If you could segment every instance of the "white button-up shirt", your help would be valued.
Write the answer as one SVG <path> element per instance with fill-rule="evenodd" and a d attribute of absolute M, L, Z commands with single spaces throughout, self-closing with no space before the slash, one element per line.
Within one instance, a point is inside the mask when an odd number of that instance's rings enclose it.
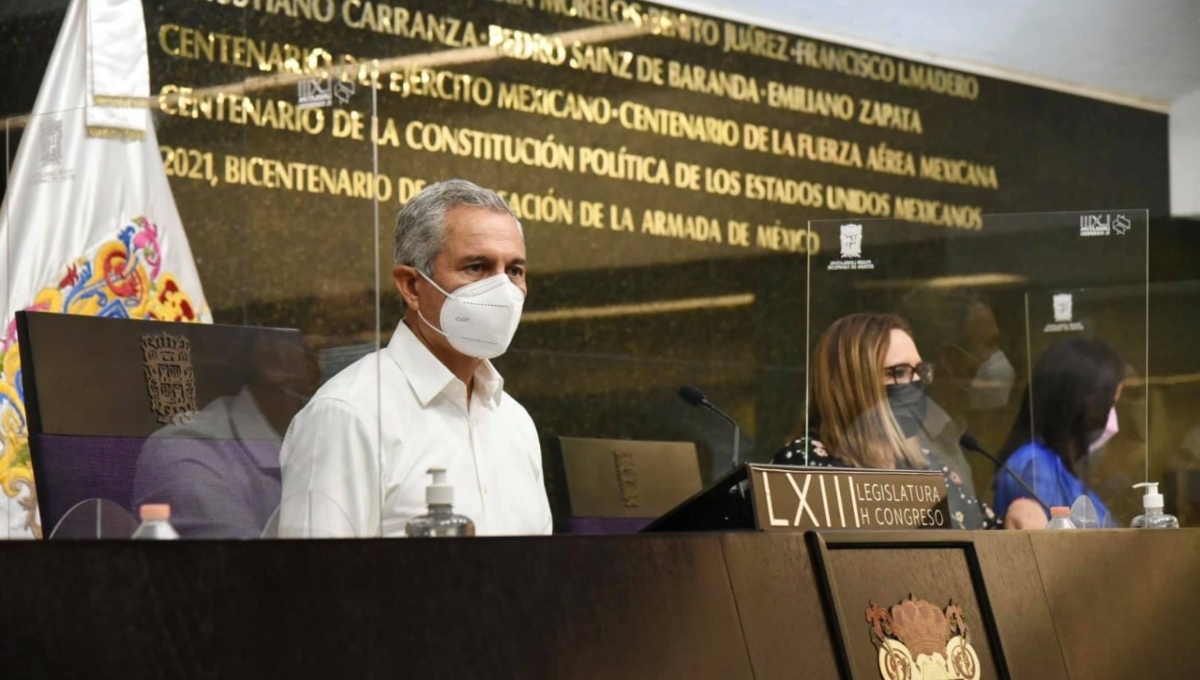
<path fill-rule="evenodd" d="M 523 407 L 503 391 L 503 380 L 488 360 L 475 373 L 469 410 L 466 386 L 420 342 L 402 321 L 388 346 L 357 361 L 326 383 L 290 424 L 281 453 L 283 487 L 279 531 L 283 536 L 403 536 L 409 519 L 426 513 L 425 488 L 431 481 L 428 468 L 445 468 L 454 491 L 454 511 L 474 521 L 477 535 L 550 534 L 553 523 L 543 482 L 540 448 L 533 421 Z"/>

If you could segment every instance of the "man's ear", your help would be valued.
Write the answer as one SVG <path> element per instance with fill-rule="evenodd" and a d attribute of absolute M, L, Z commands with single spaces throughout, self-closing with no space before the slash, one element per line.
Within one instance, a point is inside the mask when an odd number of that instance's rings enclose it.
<path fill-rule="evenodd" d="M 416 289 L 416 285 L 419 275 L 414 267 L 408 265 L 398 264 L 393 268 L 393 282 L 398 292 L 409 309 L 415 310 L 419 310 L 419 299 Z"/>

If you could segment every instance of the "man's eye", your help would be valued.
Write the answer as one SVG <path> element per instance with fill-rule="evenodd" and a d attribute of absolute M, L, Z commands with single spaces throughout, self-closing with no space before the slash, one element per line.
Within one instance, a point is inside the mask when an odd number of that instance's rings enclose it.
<path fill-rule="evenodd" d="M 509 270 L 509 276 L 515 278 L 523 278 L 525 275 L 525 269 L 521 267 L 511 267 Z"/>
<path fill-rule="evenodd" d="M 469 272 L 476 273 L 484 271 L 484 265 L 477 263 L 471 264 L 466 267 L 466 270 Z"/>

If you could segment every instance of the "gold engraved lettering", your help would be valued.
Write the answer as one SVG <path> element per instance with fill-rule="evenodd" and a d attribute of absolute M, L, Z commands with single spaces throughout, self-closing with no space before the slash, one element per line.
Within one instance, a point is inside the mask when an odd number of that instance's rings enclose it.
<path fill-rule="evenodd" d="M 842 120 L 853 120 L 855 113 L 855 103 L 853 98 L 845 94 L 814 89 L 796 85 L 787 85 L 772 81 L 767 81 L 767 105 L 773 108 L 778 108 L 813 115 L 836 118 Z"/>
<path fill-rule="evenodd" d="M 608 98 L 601 96 L 588 96 L 558 89 L 543 88 L 525 84 L 515 84 L 501 83 L 497 106 L 502 109 L 518 111 L 556 118 L 587 122 L 600 125 L 607 124 L 614 116 L 614 107 Z"/>
<path fill-rule="evenodd" d="M 344 0 L 341 11 L 342 22 L 351 28 L 398 36 L 413 40 L 440 44 L 452 47 L 474 47 L 479 45 L 479 33 L 473 22 L 460 20 L 454 17 L 398 7 L 387 3 L 358 0 Z"/>
<path fill-rule="evenodd" d="M 928 65 L 900 62 L 898 84 L 902 86 L 975 101 L 978 97 L 980 88 L 978 79 L 972 75 L 956 73 Z"/>
<path fill-rule="evenodd" d="M 567 63 L 570 68 L 577 70 L 615 76 L 624 79 L 632 80 L 635 76 L 632 67 L 634 59 L 634 53 L 624 50 L 616 50 L 606 46 L 585 45 L 577 41 L 571 45 L 571 56 Z"/>
<path fill-rule="evenodd" d="M 923 134 L 923 128 L 919 111 L 913 108 L 896 105 L 885 102 L 860 98 L 859 121 L 862 124 L 894 129 L 917 134 Z"/>
<path fill-rule="evenodd" d="M 728 147 L 737 147 L 740 139 L 740 130 L 737 122 L 733 120 L 646 106 L 626 100 L 618 108 L 618 119 L 623 128 L 632 130 Z"/>
<path fill-rule="evenodd" d="M 771 225 L 757 225 L 756 234 L 756 246 L 761 249 L 784 252 L 805 253 L 814 253 L 819 251 L 820 241 L 819 235 L 806 229 L 792 229 L 781 226 L 780 220 Z"/>
<path fill-rule="evenodd" d="M 954 205 L 931 200 L 897 196 L 894 200 L 894 216 L 899 219 L 952 228 L 974 231 L 981 230 L 983 225 L 982 207 L 969 205 Z"/>
<path fill-rule="evenodd" d="M 760 102 L 760 94 L 756 79 L 739 73 L 729 72 L 668 60 L 667 65 L 667 83 L 669 87 L 727 98 L 737 101 L 749 101 L 756 104 Z"/>
<path fill-rule="evenodd" d="M 723 242 L 720 220 L 699 215 L 690 215 L 659 210 L 646 210 L 642 216 L 641 233 L 655 236 L 698 241 Z"/>
<path fill-rule="evenodd" d="M 920 165 L 920 174 L 921 178 L 939 182 L 965 185 L 999 190 L 999 183 L 994 166 L 972 163 L 964 160 L 922 155 Z"/>
<path fill-rule="evenodd" d="M 790 61 L 788 52 L 789 41 L 786 35 L 754 26 L 729 22 L 725 22 L 725 39 L 723 48 L 724 52 L 744 53 L 779 61 Z"/>

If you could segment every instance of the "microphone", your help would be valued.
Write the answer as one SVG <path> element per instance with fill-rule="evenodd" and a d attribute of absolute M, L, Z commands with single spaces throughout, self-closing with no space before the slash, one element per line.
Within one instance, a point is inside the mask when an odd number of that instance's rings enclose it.
<path fill-rule="evenodd" d="M 964 433 L 960 438 L 959 443 L 963 448 L 980 454 L 992 461 L 996 466 L 1008 472 L 1029 496 L 1039 504 L 1049 516 L 1050 511 L 1049 507 L 1023 479 L 1018 475 L 1005 463 L 984 449 L 975 437 L 969 433 Z"/>
<path fill-rule="evenodd" d="M 684 401 L 693 406 L 708 409 L 725 419 L 733 428 L 732 470 L 739 466 L 739 450 L 740 430 L 736 421 L 710 401 L 699 388 L 689 384 L 684 384 L 679 389 L 679 395 Z"/>

